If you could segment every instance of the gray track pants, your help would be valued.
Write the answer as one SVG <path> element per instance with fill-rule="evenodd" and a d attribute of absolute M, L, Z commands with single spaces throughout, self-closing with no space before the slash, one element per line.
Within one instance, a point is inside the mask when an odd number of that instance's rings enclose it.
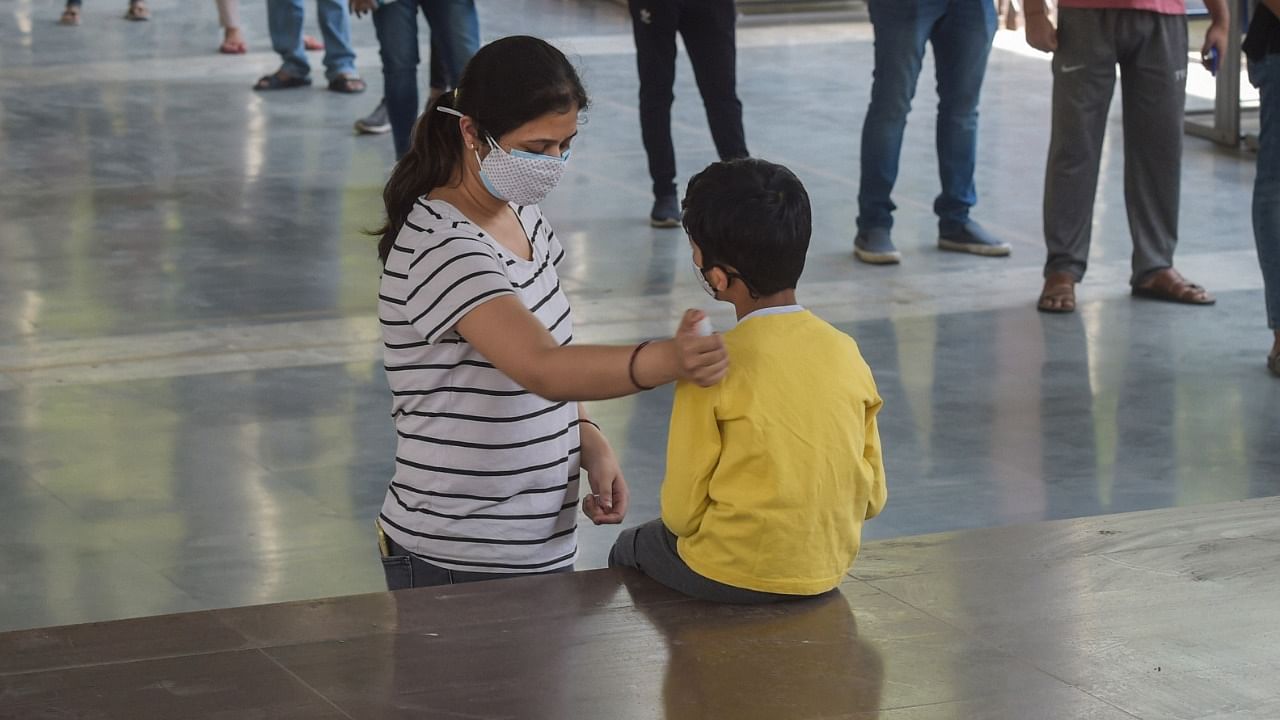
<path fill-rule="evenodd" d="M 1100 161 L 1114 85 L 1116 64 L 1120 66 L 1123 108 L 1125 200 L 1133 247 L 1131 283 L 1137 284 L 1152 272 L 1172 266 L 1177 237 L 1188 42 L 1185 17 L 1133 10 L 1062 9 L 1059 14 L 1058 49 L 1053 60 L 1052 130 L 1045 182 L 1044 229 L 1048 254 L 1045 272 L 1065 271 L 1082 280 L 1087 266 Z"/>

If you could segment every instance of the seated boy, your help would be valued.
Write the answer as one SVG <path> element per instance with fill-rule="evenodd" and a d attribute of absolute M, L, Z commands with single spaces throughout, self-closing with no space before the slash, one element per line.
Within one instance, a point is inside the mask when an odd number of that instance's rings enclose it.
<path fill-rule="evenodd" d="M 634 567 L 672 589 L 706 600 L 735 603 L 761 603 L 822 594 L 838 586 L 859 551 L 862 522 L 878 513 L 887 500 L 876 414 L 882 405 L 871 372 L 852 339 L 796 304 L 796 286 L 803 269 L 811 230 L 810 203 L 802 183 L 785 168 L 756 158 L 715 163 L 689 181 L 683 223 L 690 237 L 694 263 L 706 290 L 716 299 L 733 304 L 740 322 L 723 336 L 732 362 L 727 377 L 711 389 L 683 383 L 677 386 L 670 426 L 666 475 L 661 491 L 662 518 L 622 532 L 610 553 L 610 566 Z"/>

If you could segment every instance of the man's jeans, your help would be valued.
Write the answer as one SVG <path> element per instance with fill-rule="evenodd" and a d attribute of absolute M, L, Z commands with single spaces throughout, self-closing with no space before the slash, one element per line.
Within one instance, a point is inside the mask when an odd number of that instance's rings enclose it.
<path fill-rule="evenodd" d="M 267 0 L 268 22 L 273 48 L 283 59 L 281 71 L 291 76 L 305 79 L 310 73 L 310 65 L 306 56 L 303 39 L 304 0 Z M 331 81 L 341 74 L 356 75 L 355 53 L 351 46 L 351 29 L 346 0 L 316 0 L 319 22 L 325 46 L 324 63 L 326 70 L 326 79 Z"/>
<path fill-rule="evenodd" d="M 997 22 L 992 0 L 868 0 L 874 31 L 875 62 L 872 95 L 862 131 L 858 229 L 891 228 L 895 207 L 890 198 L 896 179 L 907 116 L 914 96 L 927 42 L 933 45 L 939 99 L 936 144 L 942 191 L 933 205 L 943 232 L 958 230 L 968 220 L 969 210 L 976 202 L 975 171 L 979 96 Z"/>
<path fill-rule="evenodd" d="M 1269 328 L 1280 332 L 1280 54 L 1270 54 L 1261 62 L 1250 62 L 1248 67 L 1250 80 L 1261 92 L 1260 115 L 1261 122 L 1260 143 L 1253 199 L 1253 222 L 1258 255 L 1264 279 L 1266 304 Z"/>
<path fill-rule="evenodd" d="M 430 27 L 434 55 L 440 58 L 446 86 L 456 87 L 468 62 L 479 48 L 479 22 L 474 0 L 396 0 L 381 7 L 372 14 L 378 37 L 383 68 L 385 98 L 394 141 L 397 159 L 408 153 L 413 127 L 422 110 L 419 100 L 417 68 L 420 62 L 418 40 L 417 12 L 420 7 Z"/>

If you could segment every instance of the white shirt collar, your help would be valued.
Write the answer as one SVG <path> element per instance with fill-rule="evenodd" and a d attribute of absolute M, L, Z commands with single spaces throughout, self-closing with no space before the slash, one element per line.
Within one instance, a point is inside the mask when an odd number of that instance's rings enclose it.
<path fill-rule="evenodd" d="M 802 312 L 806 309 L 800 305 L 794 304 L 792 305 L 778 306 L 759 309 L 750 313 L 739 320 L 739 324 L 751 318 Z"/>

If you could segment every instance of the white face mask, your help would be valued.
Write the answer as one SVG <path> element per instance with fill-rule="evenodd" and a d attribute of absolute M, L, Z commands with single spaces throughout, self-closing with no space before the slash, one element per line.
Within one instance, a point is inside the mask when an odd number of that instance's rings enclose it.
<path fill-rule="evenodd" d="M 486 188 L 495 198 L 523 206 L 538 205 L 558 185 L 565 171 L 570 152 L 557 156 L 544 155 L 518 150 L 507 152 L 491 137 L 487 139 L 492 149 L 483 160 L 477 159 L 480 163 L 480 177 Z"/>
<path fill-rule="evenodd" d="M 480 177 L 486 188 L 495 198 L 522 206 L 538 205 L 557 186 L 563 176 L 571 152 L 566 152 L 561 156 L 543 155 L 520 150 L 506 151 L 491 137 L 487 137 L 491 150 L 483 160 L 475 153 L 480 169 Z M 460 117 L 464 116 L 453 108 L 437 107 L 439 111 Z"/>
<path fill-rule="evenodd" d="M 695 263 L 693 266 L 697 277 L 701 286 L 707 294 L 713 298 L 716 298 L 717 292 L 713 286 L 709 282 L 704 271 Z"/>

